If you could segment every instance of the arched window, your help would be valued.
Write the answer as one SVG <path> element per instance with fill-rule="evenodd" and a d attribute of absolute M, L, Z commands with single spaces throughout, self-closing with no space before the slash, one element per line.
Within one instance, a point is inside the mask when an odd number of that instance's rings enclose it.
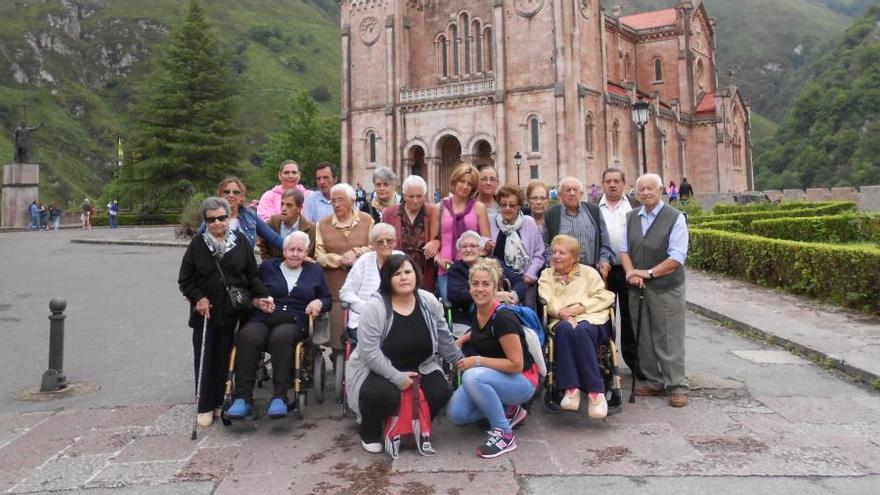
<path fill-rule="evenodd" d="M 630 80 L 630 57 L 628 53 L 624 56 L 623 69 L 623 77 L 624 81 L 626 81 Z"/>
<path fill-rule="evenodd" d="M 701 89 L 704 87 L 703 80 L 704 72 L 704 68 L 702 59 L 699 59 L 696 66 L 696 71 L 695 77 L 698 88 Z"/>
<path fill-rule="evenodd" d="M 453 64 L 453 71 L 452 71 L 455 76 L 459 76 L 461 73 L 460 66 L 459 43 L 458 31 L 457 26 L 453 24 L 450 28 L 450 37 L 452 42 Z"/>
<path fill-rule="evenodd" d="M 531 117 L 529 123 L 530 149 L 532 153 L 538 153 L 540 152 L 539 119 L 536 117 Z"/>
<path fill-rule="evenodd" d="M 594 153 L 594 127 L 592 115 L 588 113 L 585 119 L 585 142 L 586 152 L 591 155 Z"/>
<path fill-rule="evenodd" d="M 460 19 L 460 24 L 463 28 L 464 56 L 464 73 L 467 74 L 471 73 L 471 49 L 470 26 L 468 15 L 467 13 L 462 13 Z"/>
<path fill-rule="evenodd" d="M 612 158 L 615 160 L 619 160 L 620 156 L 620 127 L 619 122 L 615 120 L 612 127 Z"/>
<path fill-rule="evenodd" d="M 376 140 L 377 140 L 375 132 L 369 131 L 367 135 L 368 153 L 369 159 L 369 163 L 376 163 L 376 158 L 377 151 Z"/>
<path fill-rule="evenodd" d="M 661 58 L 655 58 L 654 61 L 654 81 L 663 81 L 663 63 Z"/>
<path fill-rule="evenodd" d="M 438 43 L 440 66 L 440 72 L 443 78 L 448 78 L 449 74 L 448 57 L 448 42 L 445 35 L 440 35 L 438 39 Z"/>
<path fill-rule="evenodd" d="M 483 72 L 483 39 L 481 33 L 480 23 L 478 20 L 474 20 L 472 24 L 471 33 L 472 31 L 475 43 L 474 52 L 476 57 L 475 66 L 475 70 L 478 74 Z"/>
<path fill-rule="evenodd" d="M 484 42 L 485 50 L 486 70 L 492 72 L 494 64 L 494 45 L 492 37 L 492 31 L 491 27 L 487 27 L 484 32 Z"/>

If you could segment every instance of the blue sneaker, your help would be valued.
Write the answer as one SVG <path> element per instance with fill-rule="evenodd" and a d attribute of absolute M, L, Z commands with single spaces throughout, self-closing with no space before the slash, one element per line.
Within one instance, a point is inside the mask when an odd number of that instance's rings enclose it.
<path fill-rule="evenodd" d="M 252 405 L 243 399 L 235 399 L 231 406 L 227 409 L 226 414 L 227 418 L 232 419 L 242 419 L 252 415 L 253 409 Z"/>
<path fill-rule="evenodd" d="M 285 418 L 288 414 L 288 409 L 286 401 L 282 398 L 275 397 L 271 400 L 268 409 L 268 416 L 272 419 L 278 419 Z"/>

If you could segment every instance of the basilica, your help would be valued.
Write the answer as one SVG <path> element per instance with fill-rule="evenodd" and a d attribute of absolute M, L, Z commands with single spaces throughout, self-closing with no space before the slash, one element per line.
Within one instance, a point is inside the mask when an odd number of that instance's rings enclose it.
<path fill-rule="evenodd" d="M 496 166 L 501 181 L 524 185 L 536 177 L 552 185 L 565 176 L 576 176 L 587 184 L 598 183 L 606 167 L 622 168 L 631 179 L 644 168 L 678 184 L 685 176 L 698 193 L 752 190 L 753 181 L 749 110 L 731 75 L 721 87 L 716 66 L 715 24 L 701 1 L 681 1 L 663 10 L 623 15 L 619 7 L 607 9 L 600 0 L 343 0 L 341 4 L 342 72 L 342 180 L 368 183 L 373 169 L 386 164 L 402 176 L 417 174 L 426 178 L 430 188 L 446 193 L 450 172 L 459 162 Z M 648 105 L 647 121 L 641 128 L 634 117 L 634 107 Z"/>

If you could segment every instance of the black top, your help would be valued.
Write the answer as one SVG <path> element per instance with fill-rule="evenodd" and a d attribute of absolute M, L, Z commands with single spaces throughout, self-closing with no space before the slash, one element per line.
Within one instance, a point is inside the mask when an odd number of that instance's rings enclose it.
<path fill-rule="evenodd" d="M 453 313 L 453 323 L 470 324 L 470 318 L 469 313 L 473 300 L 469 291 L 469 282 L 468 282 L 470 266 L 466 264 L 463 260 L 456 260 L 447 272 L 447 298 L 452 305 Z"/>
<path fill-rule="evenodd" d="M 395 311 L 391 327 L 388 334 L 381 344 L 381 349 L 394 367 L 401 371 L 418 371 L 420 364 L 430 357 L 433 351 L 432 339 L 418 302 L 416 302 L 414 309 L 410 315 L 402 315 Z"/>
<path fill-rule="evenodd" d="M 492 254 L 493 257 L 503 262 L 505 258 L 505 252 L 507 235 L 499 229 L 495 242 L 496 242 Z"/>
<path fill-rule="evenodd" d="M 322 303 L 322 313 L 330 311 L 332 307 L 331 296 L 322 269 L 317 263 L 306 261 L 302 263 L 302 271 L 292 291 L 288 291 L 287 282 L 281 270 L 282 258 L 270 258 L 262 263 L 258 272 L 269 294 L 274 298 L 275 312 L 283 312 L 292 316 L 294 321 L 302 328 L 306 328 L 308 324 L 308 318 L 305 313 L 305 308 L 312 300 L 320 299 Z M 250 321 L 264 321 L 270 316 L 258 309 L 254 309 L 251 314 Z"/>
<path fill-rule="evenodd" d="M 483 328 L 478 328 L 478 323 L 475 311 L 473 316 L 472 327 L 471 336 L 470 342 L 475 353 L 483 357 L 498 358 L 507 358 L 499 341 L 500 337 L 507 334 L 514 334 L 519 335 L 523 353 L 524 371 L 530 368 L 534 362 L 527 348 L 521 323 L 513 313 L 505 309 L 498 309 Z"/>

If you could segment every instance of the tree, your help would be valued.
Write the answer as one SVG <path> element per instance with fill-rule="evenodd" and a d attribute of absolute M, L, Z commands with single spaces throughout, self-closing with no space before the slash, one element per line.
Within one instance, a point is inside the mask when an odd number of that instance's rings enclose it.
<path fill-rule="evenodd" d="M 338 120 L 320 115 L 317 103 L 307 93 L 303 92 L 292 98 L 289 113 L 281 117 L 281 130 L 269 136 L 268 141 L 263 150 L 263 162 L 266 176 L 274 181 L 277 177 L 277 167 L 283 161 L 289 159 L 296 160 L 300 165 L 300 171 L 304 182 L 311 183 L 313 179 L 315 166 L 319 161 L 329 161 L 338 165 L 340 157 L 340 126 Z"/>
<path fill-rule="evenodd" d="M 208 191 L 225 175 L 236 171 L 241 157 L 241 139 L 236 125 L 237 111 L 237 89 L 228 56 L 220 47 L 217 36 L 200 1 L 191 0 L 187 15 L 183 23 L 172 31 L 152 73 L 148 75 L 142 97 L 134 108 L 136 124 L 132 165 L 123 175 L 123 188 L 136 191 L 134 195 L 158 204 L 180 206 L 194 193 Z"/>

